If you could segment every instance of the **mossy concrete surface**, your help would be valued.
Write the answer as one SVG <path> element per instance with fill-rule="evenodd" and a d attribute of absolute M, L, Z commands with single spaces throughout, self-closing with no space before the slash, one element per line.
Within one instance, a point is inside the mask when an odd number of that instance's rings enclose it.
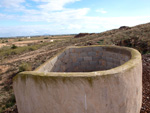
<path fill-rule="evenodd" d="M 139 113 L 141 108 L 142 100 L 142 66 L 141 55 L 137 50 L 130 48 L 114 46 L 90 46 L 88 47 L 69 47 L 64 50 L 49 60 L 34 71 L 28 71 L 20 73 L 14 77 L 13 84 L 17 105 L 19 113 Z M 66 58 L 70 58 L 72 60 L 68 60 L 70 67 L 77 62 L 78 58 L 80 58 L 80 62 L 89 61 L 91 66 L 100 67 L 98 68 L 91 68 L 93 69 L 86 68 L 89 65 L 85 65 L 85 68 L 77 66 L 81 68 L 76 69 L 72 67 L 70 71 L 67 71 L 67 65 L 64 69 L 63 66 L 56 70 L 57 66 L 62 65 L 63 59 L 66 54 Z M 91 61 L 95 59 L 96 53 L 100 53 L 95 63 Z M 103 59 L 104 59 L 106 63 L 96 63 Z M 73 61 L 71 57 L 76 58 L 76 62 Z M 103 65 L 106 64 L 105 69 L 100 66 Z M 115 61 L 119 63 L 118 65 L 114 65 Z M 105 55 L 105 59 L 100 55 Z M 60 69 L 63 67 L 64 71 Z M 124 61 L 122 64 L 121 60 Z M 75 53 L 80 53 L 78 55 Z M 81 60 L 82 56 L 84 58 Z M 94 50 L 96 51 L 94 54 Z M 57 59 L 61 59 L 60 61 Z"/>

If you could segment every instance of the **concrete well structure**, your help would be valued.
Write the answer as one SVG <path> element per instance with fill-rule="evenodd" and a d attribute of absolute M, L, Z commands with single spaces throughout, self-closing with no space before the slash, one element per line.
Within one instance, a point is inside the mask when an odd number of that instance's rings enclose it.
<path fill-rule="evenodd" d="M 13 86 L 18 108 L 19 113 L 140 113 L 140 110 L 142 102 L 142 67 L 141 54 L 136 50 L 131 48 L 114 46 L 90 46 L 86 47 L 69 47 L 46 62 L 34 71 L 21 72 L 14 78 L 13 82 Z"/>

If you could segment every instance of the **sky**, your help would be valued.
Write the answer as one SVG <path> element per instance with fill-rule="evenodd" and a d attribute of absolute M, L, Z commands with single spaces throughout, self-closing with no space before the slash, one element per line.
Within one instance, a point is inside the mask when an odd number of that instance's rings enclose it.
<path fill-rule="evenodd" d="M 148 23 L 150 22 L 150 0 L 0 0 L 0 37 L 26 36 L 40 35 L 44 35 L 51 34 L 49 35 L 60 34 L 71 34 L 83 32 L 94 33 L 101 32 L 109 30 L 118 28 L 121 26 L 134 26 L 139 24 Z"/>

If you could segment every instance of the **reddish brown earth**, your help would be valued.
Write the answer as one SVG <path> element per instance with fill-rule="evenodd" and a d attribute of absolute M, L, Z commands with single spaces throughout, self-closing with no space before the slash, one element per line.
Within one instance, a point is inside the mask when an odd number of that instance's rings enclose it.
<path fill-rule="evenodd" d="M 150 113 L 150 54 L 146 55 L 143 55 L 143 60 L 142 58 L 143 62 L 143 101 L 142 106 L 141 113 Z"/>
<path fill-rule="evenodd" d="M 114 45 L 125 46 L 134 48 L 138 50 L 143 54 L 146 54 L 144 55 L 142 56 L 143 64 L 143 99 L 142 108 L 140 113 L 150 113 L 150 54 L 146 53 L 150 53 L 150 23 L 147 24 L 139 25 L 131 28 L 125 27 L 124 26 L 118 30 L 116 29 L 101 33 L 91 35 L 87 35 L 80 38 L 73 38 L 66 41 L 62 41 L 49 46 L 43 47 L 35 51 L 28 52 L 20 55 L 15 55 L 11 56 L 4 60 L 0 58 L 0 64 L 1 68 L 0 73 L 1 73 L 0 80 L 0 107 L 5 106 L 2 103 L 6 102 L 7 103 L 9 99 L 11 94 L 13 94 L 12 87 L 12 78 L 19 72 L 18 68 L 21 63 L 22 62 L 26 62 L 32 64 L 32 70 L 33 70 L 46 61 L 61 50 L 68 46 L 75 46 L 73 45 L 79 46 L 100 45 Z M 17 110 L 16 105 L 12 107 L 7 108 L 3 113 L 18 113 Z"/>
<path fill-rule="evenodd" d="M 141 111 L 140 113 L 150 113 L 150 54 L 146 55 L 143 55 L 142 61 L 143 59 L 143 101 Z M 18 113 L 17 110 L 16 105 L 11 108 L 7 109 L 4 113 Z"/>

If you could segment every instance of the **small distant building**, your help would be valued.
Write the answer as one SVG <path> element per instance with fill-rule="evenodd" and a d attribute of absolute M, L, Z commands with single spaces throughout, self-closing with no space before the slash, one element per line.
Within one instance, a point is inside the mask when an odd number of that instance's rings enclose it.
<path fill-rule="evenodd" d="M 54 40 L 50 40 L 50 42 L 54 42 Z"/>
<path fill-rule="evenodd" d="M 28 39 L 32 38 L 30 37 L 30 36 L 26 38 Z"/>

